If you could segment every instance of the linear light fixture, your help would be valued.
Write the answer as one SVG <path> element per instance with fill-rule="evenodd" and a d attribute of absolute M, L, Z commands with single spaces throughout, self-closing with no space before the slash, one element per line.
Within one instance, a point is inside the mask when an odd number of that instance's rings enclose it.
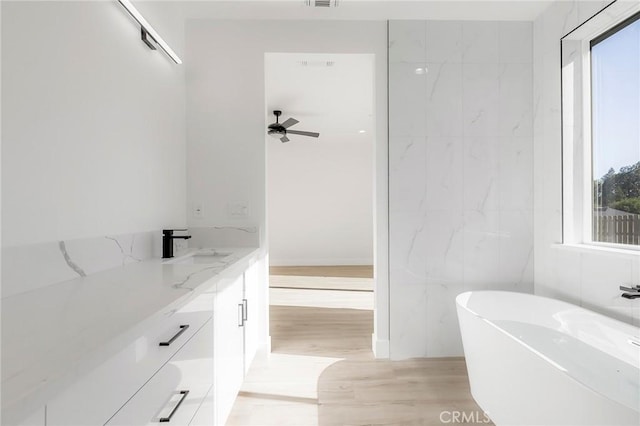
<path fill-rule="evenodd" d="M 162 48 L 163 51 L 177 64 L 182 64 L 181 60 L 177 55 L 140 13 L 129 0 L 118 0 L 119 2 L 138 23 L 141 27 L 141 39 L 151 49 L 156 50 L 155 45 L 148 39 L 150 39 Z"/>

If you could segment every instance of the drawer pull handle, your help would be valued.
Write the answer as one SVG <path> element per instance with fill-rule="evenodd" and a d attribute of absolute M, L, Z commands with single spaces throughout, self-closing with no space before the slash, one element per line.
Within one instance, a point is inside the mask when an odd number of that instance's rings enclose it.
<path fill-rule="evenodd" d="M 248 301 L 247 299 L 243 299 L 243 322 L 246 322 L 248 319 Z"/>
<path fill-rule="evenodd" d="M 164 342 L 160 342 L 158 346 L 168 346 L 172 344 L 177 338 L 189 328 L 189 325 L 180 325 L 180 331 L 179 331 L 169 340 Z"/>
<path fill-rule="evenodd" d="M 171 419 L 189 393 L 189 390 L 184 390 L 179 392 L 182 396 L 175 407 L 174 408 L 171 412 L 168 417 L 164 417 L 159 419 L 159 422 L 170 422 Z"/>
<path fill-rule="evenodd" d="M 244 305 L 245 304 L 241 303 L 239 304 L 238 305 L 238 327 L 243 327 L 244 325 Z"/>

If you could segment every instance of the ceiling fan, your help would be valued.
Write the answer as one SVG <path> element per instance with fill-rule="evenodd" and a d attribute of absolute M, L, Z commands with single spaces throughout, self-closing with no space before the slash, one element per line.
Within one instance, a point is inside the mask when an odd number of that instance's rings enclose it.
<path fill-rule="evenodd" d="M 314 132 L 291 130 L 288 128 L 300 122 L 293 118 L 289 118 L 282 123 L 279 123 L 279 118 L 283 111 L 277 110 L 272 111 L 276 117 L 276 122 L 269 125 L 268 128 L 268 134 L 276 138 L 279 138 L 282 143 L 290 141 L 286 134 L 290 134 L 306 136 L 318 138 L 320 133 Z"/>

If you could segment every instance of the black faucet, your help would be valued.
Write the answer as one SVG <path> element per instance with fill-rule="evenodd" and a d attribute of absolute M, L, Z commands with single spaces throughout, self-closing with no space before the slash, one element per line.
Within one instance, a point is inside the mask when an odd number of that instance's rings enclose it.
<path fill-rule="evenodd" d="M 640 298 L 640 285 L 637 285 L 632 287 L 620 286 L 619 289 L 626 292 L 621 295 L 621 297 L 629 299 L 633 299 Z"/>
<path fill-rule="evenodd" d="M 187 229 L 164 229 L 163 232 L 162 258 L 173 258 L 173 239 L 190 239 L 191 237 L 190 235 L 176 236 L 173 235 L 174 231 L 187 231 Z"/>

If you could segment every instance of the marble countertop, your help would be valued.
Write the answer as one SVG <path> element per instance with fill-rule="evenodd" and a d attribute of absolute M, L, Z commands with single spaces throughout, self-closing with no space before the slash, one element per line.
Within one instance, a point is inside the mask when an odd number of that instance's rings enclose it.
<path fill-rule="evenodd" d="M 18 418 L 42 406 L 54 395 L 136 339 L 154 322 L 172 313 L 209 288 L 222 275 L 241 273 L 256 259 L 258 250 L 254 248 L 226 248 L 218 250 L 232 254 L 209 264 L 172 264 L 156 259 L 135 263 L 67 281 L 2 299 L 2 414 Z"/>

